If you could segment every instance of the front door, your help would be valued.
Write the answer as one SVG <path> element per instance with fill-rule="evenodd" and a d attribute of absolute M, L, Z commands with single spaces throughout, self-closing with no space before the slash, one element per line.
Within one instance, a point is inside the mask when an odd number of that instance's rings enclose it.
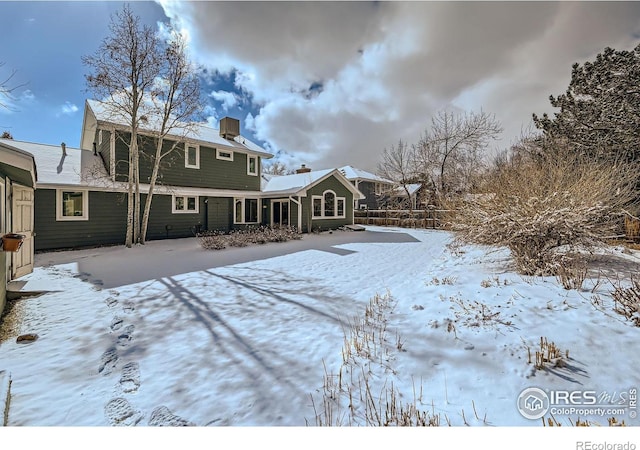
<path fill-rule="evenodd" d="M 11 278 L 13 279 L 27 274 L 33 272 L 33 257 L 34 253 L 33 240 L 33 217 L 34 193 L 33 189 L 13 184 L 12 217 L 12 232 L 26 236 L 19 251 L 12 253 L 11 270 Z"/>
<path fill-rule="evenodd" d="M 271 203 L 272 216 L 271 221 L 271 227 L 284 226 L 289 226 L 290 221 L 289 212 L 290 211 L 289 204 L 289 200 L 272 200 Z"/>

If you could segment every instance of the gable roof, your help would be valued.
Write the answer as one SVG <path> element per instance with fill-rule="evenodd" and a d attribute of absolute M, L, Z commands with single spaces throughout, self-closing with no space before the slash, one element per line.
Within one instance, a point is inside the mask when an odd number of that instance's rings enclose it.
<path fill-rule="evenodd" d="M 350 180 L 357 180 L 375 182 L 383 183 L 394 184 L 394 182 L 374 174 L 361 169 L 359 169 L 349 165 L 345 165 L 339 169 L 346 178 Z"/>
<path fill-rule="evenodd" d="M 33 155 L 26 151 L 16 146 L 16 142 L 12 139 L 6 139 L 0 138 L 0 169 L 4 173 L 10 177 L 13 181 L 30 187 L 34 187 L 38 177 L 35 163 Z"/>
<path fill-rule="evenodd" d="M 365 198 L 363 194 L 337 169 L 324 169 L 310 172 L 280 176 L 263 174 L 263 182 L 262 189 L 265 194 L 294 195 L 306 196 L 306 191 L 328 178 L 334 176 L 346 187 L 353 193 L 355 197 L 361 199 Z"/>
<path fill-rule="evenodd" d="M 186 138 L 192 141 L 205 145 L 229 148 L 239 152 L 255 154 L 264 158 L 270 158 L 274 156 L 257 144 L 246 138 L 241 135 L 237 136 L 232 140 L 226 139 L 220 136 L 219 130 L 208 126 L 202 123 L 197 123 L 193 128 L 187 132 Z M 98 123 L 111 125 L 120 129 L 127 129 L 128 125 L 124 123 L 124 118 L 107 109 L 104 103 L 96 100 L 88 99 L 85 102 L 85 107 L 81 140 L 81 147 L 84 149 L 92 149 L 95 132 L 98 126 Z M 183 140 L 185 136 L 171 135 Z"/>

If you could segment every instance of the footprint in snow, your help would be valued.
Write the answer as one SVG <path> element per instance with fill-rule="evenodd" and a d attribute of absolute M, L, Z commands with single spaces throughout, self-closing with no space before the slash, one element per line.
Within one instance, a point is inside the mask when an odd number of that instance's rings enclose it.
<path fill-rule="evenodd" d="M 186 426 L 195 426 L 195 424 L 188 421 L 180 417 L 175 415 L 165 406 L 161 406 L 153 410 L 148 425 L 151 426 L 169 426 L 173 427 Z"/>
<path fill-rule="evenodd" d="M 134 426 L 138 424 L 143 417 L 140 411 L 135 410 L 125 398 L 116 398 L 109 401 L 105 407 L 105 414 L 109 422 L 113 426 Z"/>
<path fill-rule="evenodd" d="M 114 307 L 118 304 L 118 300 L 113 297 L 108 297 L 105 301 L 108 307 L 112 308 Z"/>
<path fill-rule="evenodd" d="M 134 303 L 130 301 L 126 301 L 123 305 L 123 311 L 126 313 L 131 313 L 135 311 L 135 307 Z"/>
<path fill-rule="evenodd" d="M 132 393 L 137 391 L 140 386 L 140 373 L 139 364 L 136 362 L 131 362 L 124 365 L 122 369 L 121 379 L 120 377 L 119 383 L 122 388 L 123 392 L 128 393 Z"/>
<path fill-rule="evenodd" d="M 135 326 L 131 324 L 132 325 L 127 325 L 117 339 L 117 342 L 119 346 L 125 347 L 130 343 L 133 338 L 133 333 L 135 329 Z"/>
<path fill-rule="evenodd" d="M 104 352 L 101 357 L 101 363 L 99 367 L 98 372 L 104 375 L 110 374 L 117 364 L 118 356 L 117 350 L 115 347 L 111 347 Z"/>
<path fill-rule="evenodd" d="M 110 329 L 113 331 L 116 331 L 120 329 L 123 325 L 124 320 L 121 318 L 117 316 L 115 316 L 112 321 L 110 325 Z"/>

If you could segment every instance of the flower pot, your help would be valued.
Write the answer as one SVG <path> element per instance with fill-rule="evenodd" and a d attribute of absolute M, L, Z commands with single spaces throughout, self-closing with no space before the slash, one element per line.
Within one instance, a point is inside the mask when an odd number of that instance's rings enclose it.
<path fill-rule="evenodd" d="M 2 251 L 9 252 L 17 252 L 20 248 L 22 244 L 25 237 L 24 235 L 10 233 L 2 236 Z"/>

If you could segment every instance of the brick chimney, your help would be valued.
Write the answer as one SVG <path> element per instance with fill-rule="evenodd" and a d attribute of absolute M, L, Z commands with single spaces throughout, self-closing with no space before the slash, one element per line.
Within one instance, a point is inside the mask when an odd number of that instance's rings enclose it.
<path fill-rule="evenodd" d="M 304 173 L 308 173 L 311 172 L 311 168 L 307 168 L 305 164 L 302 164 L 300 168 L 296 169 L 296 174 Z"/>

